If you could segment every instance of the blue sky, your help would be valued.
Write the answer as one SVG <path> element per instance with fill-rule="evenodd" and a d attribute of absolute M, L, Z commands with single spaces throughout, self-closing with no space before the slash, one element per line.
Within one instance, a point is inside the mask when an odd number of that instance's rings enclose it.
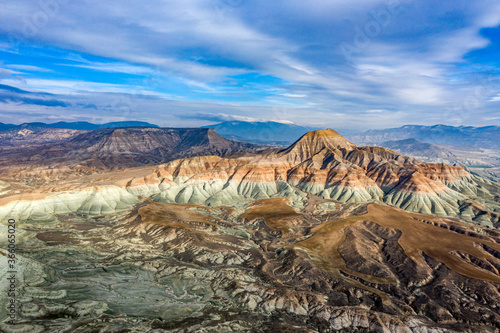
<path fill-rule="evenodd" d="M 163 126 L 197 126 L 231 119 L 288 121 L 311 126 L 360 129 L 394 127 L 406 124 L 500 125 L 500 3 L 496 1 L 340 0 L 273 0 L 237 0 L 131 1 L 49 0 L 31 1 L 3 0 L 0 12 L 0 123 L 75 121 L 103 122 L 129 120 L 148 121 Z"/>

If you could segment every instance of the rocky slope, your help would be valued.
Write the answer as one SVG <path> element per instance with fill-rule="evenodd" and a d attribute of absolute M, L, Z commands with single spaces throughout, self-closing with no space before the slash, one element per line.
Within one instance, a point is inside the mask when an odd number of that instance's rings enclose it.
<path fill-rule="evenodd" d="M 18 149 L 27 148 L 39 148 L 49 144 L 54 145 L 59 144 L 82 133 L 82 131 L 67 129 L 37 128 L 27 128 L 11 129 L 4 131 L 0 131 L 0 151 L 4 153 Z"/>
<path fill-rule="evenodd" d="M 500 203 L 494 199 L 500 194 L 500 187 L 497 183 L 472 175 L 461 168 L 443 164 L 427 164 L 384 148 L 374 147 L 357 147 L 334 131 L 330 130 L 309 132 L 288 148 L 263 154 L 236 157 L 202 156 L 176 160 L 155 168 L 133 169 L 128 172 L 89 177 L 72 181 L 59 182 L 56 187 L 50 184 L 37 187 L 29 187 L 19 192 L 40 193 L 44 200 L 22 200 L 22 194 L 10 195 L 13 191 L 5 193 L 0 208 L 0 216 L 11 214 L 28 217 L 42 209 L 42 214 L 67 210 L 65 201 L 70 200 L 72 209 L 95 214 L 112 211 L 126 206 L 130 202 L 140 201 L 139 197 L 152 197 L 154 201 L 202 204 L 215 206 L 275 197 L 291 197 L 296 207 L 302 207 L 307 193 L 314 194 L 322 198 L 351 203 L 372 202 L 383 202 L 412 212 L 457 217 L 491 227 L 498 227 L 500 218 Z M 141 146 L 131 147 L 121 134 L 113 129 L 113 135 L 107 136 L 105 140 L 98 136 L 83 148 L 75 148 L 76 152 L 84 150 L 91 156 L 105 154 L 109 151 L 126 152 L 118 157 L 122 161 L 133 148 L 140 152 L 148 147 L 157 153 L 155 145 L 173 145 L 169 142 L 153 141 L 146 136 Z M 208 134 L 206 142 L 200 141 L 198 146 L 178 140 L 178 147 L 190 146 L 184 153 L 196 154 L 201 147 L 210 147 L 213 142 Z M 217 139 L 222 141 L 214 150 L 220 154 L 231 150 L 233 143 L 224 139 Z M 101 199 L 103 191 L 107 194 Z M 173 151 L 168 156 L 175 156 Z"/>
<path fill-rule="evenodd" d="M 138 129 L 124 132 L 120 129 L 82 133 L 85 139 L 74 137 L 70 139 L 72 149 L 62 153 L 63 145 L 42 152 L 52 163 L 92 156 L 101 161 L 137 161 L 133 158 L 162 158 L 180 153 L 201 154 L 205 148 L 219 155 L 182 158 L 162 164 L 104 172 L 74 175 L 41 166 L 15 174 L 3 173 L 0 188 L 0 230 L 6 233 L 5 220 L 15 218 L 18 247 L 19 321 L 15 327 L 4 323 L 6 306 L 0 306 L 0 330 L 6 332 L 114 332 L 125 331 L 148 332 L 417 332 L 497 332 L 500 328 L 500 233 L 493 229 L 499 226 L 500 185 L 446 164 L 428 164 L 381 147 L 358 147 L 332 130 L 309 132 L 287 148 L 255 154 L 238 153 L 239 146 L 207 130 L 200 132 Z M 0 290 L 7 288 L 7 251 L 0 250 Z M 0 304 L 8 302 L 5 291 L 1 293 Z M 7 244 L 4 237 L 0 242 L 4 249 Z"/>
<path fill-rule="evenodd" d="M 144 127 L 134 127 L 130 128 L 110 128 L 91 131 L 79 131 L 64 129 L 45 129 L 38 131 L 25 130 L 21 133 L 16 131 L 13 136 L 8 136 L 10 132 L 0 133 L 0 143 L 2 151 L 0 158 L 0 174 L 5 175 L 9 174 L 15 178 L 28 178 L 38 172 L 41 180 L 51 180 L 50 174 L 57 174 L 58 179 L 69 174 L 79 173 L 87 174 L 111 170 L 116 170 L 132 167 L 160 164 L 177 158 L 201 155 L 223 155 L 260 151 L 261 147 L 252 144 L 238 143 L 222 138 L 212 129 L 183 129 Z"/>
<path fill-rule="evenodd" d="M 461 146 L 439 145 L 424 142 L 414 139 L 408 139 L 404 140 L 390 141 L 380 143 L 381 147 L 392 149 L 402 154 L 417 158 L 423 161 L 433 163 L 460 164 L 472 169 L 496 167 L 500 167 L 500 150 Z"/>
<path fill-rule="evenodd" d="M 402 210 L 376 204 L 347 204 L 308 195 L 303 210 L 293 208 L 287 198 L 265 199 L 240 205 L 213 207 L 190 204 L 172 204 L 147 201 L 135 205 L 127 212 L 96 217 L 71 213 L 24 223 L 18 233 L 21 249 L 19 264 L 19 321 L 15 327 L 2 322 L 0 329 L 4 332 L 28 331 L 33 332 L 107 332 L 128 331 L 153 332 L 434 332 L 494 332 L 500 329 L 498 307 L 500 303 L 500 236 L 498 232 L 452 219 L 406 213 Z M 6 281 L 3 263 L 0 270 L 2 289 Z M 1 293 L 0 303 L 6 304 L 5 293 Z M 0 311 L 1 320 L 6 314 L 3 306 Z"/>

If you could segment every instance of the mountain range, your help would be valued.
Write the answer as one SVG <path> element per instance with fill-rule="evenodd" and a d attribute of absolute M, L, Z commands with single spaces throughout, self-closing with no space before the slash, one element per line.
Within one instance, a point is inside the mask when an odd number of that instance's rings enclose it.
<path fill-rule="evenodd" d="M 0 158 L 0 172 L 11 175 L 16 178 L 24 177 L 23 173 L 37 170 L 40 176 L 39 180 L 43 181 L 43 175 L 56 174 L 59 178 L 65 173 L 81 173 L 86 174 L 94 172 L 125 169 L 124 168 L 159 164 L 182 157 L 188 157 L 200 155 L 223 155 L 239 153 L 247 153 L 259 151 L 265 148 L 250 144 L 234 142 L 221 137 L 212 129 L 195 128 L 189 129 L 146 127 L 131 127 L 127 128 L 106 128 L 89 131 L 81 131 L 64 129 L 48 128 L 35 131 L 26 130 L 0 133 L 0 142 L 2 154 Z"/>
<path fill-rule="evenodd" d="M 378 145 L 392 149 L 402 154 L 413 157 L 426 162 L 433 163 L 442 163 L 459 166 L 465 169 L 472 174 L 498 182 L 500 181 L 500 149 L 489 149 L 477 147 L 450 145 L 438 145 L 419 141 L 415 139 L 400 140 L 383 142 Z"/>
<path fill-rule="evenodd" d="M 366 145 L 377 145 L 383 142 L 410 139 L 415 139 L 424 142 L 433 144 L 478 147 L 492 149 L 500 149 L 500 126 L 473 127 L 467 126 L 458 126 L 458 127 L 443 125 L 426 126 L 414 125 L 407 125 L 397 128 L 371 130 L 366 132 L 354 135 L 348 135 L 349 139 L 357 144 Z"/>
<path fill-rule="evenodd" d="M 141 166 L 156 165 L 167 162 L 156 170 L 153 177 L 161 179 L 154 197 L 154 201 L 217 205 L 276 197 L 290 197 L 298 200 L 299 207 L 307 192 L 323 198 L 346 202 L 381 202 L 413 212 L 457 217 L 493 227 L 499 223 L 500 206 L 495 198 L 500 194 L 500 186 L 496 183 L 471 174 L 462 168 L 444 164 L 425 163 L 381 147 L 358 147 L 331 129 L 308 132 L 286 149 L 267 149 L 249 144 L 237 143 L 220 137 L 214 129 L 139 128 L 102 129 L 79 134 L 54 144 L 29 146 L 8 150 L 3 154 L 0 163 L 2 173 L 18 180 L 35 172 L 38 181 L 50 181 L 52 176 L 62 180 L 66 173 L 69 177 L 74 173 L 88 174 Z"/>
<path fill-rule="evenodd" d="M 298 200 L 297 206 L 307 192 L 323 198 L 346 202 L 382 202 L 414 212 L 444 216 L 456 216 L 469 221 L 473 220 L 492 227 L 498 225 L 500 208 L 495 198 L 500 192 L 499 184 L 470 174 L 461 168 L 443 164 L 428 164 L 381 147 L 357 147 L 332 129 L 308 132 L 288 148 L 259 155 L 236 158 L 204 157 L 175 160 L 157 170 L 163 175 L 164 190 L 154 197 L 156 201 L 219 205 L 250 199 L 262 199 L 276 197 L 290 197 Z"/>
<path fill-rule="evenodd" d="M 383 147 L 359 147 L 332 129 L 309 131 L 289 146 L 271 148 L 231 141 L 218 135 L 214 129 L 183 129 L 135 127 L 84 131 L 47 129 L 62 136 L 51 140 L 15 140 L 0 154 L 0 220 L 16 219 L 17 240 L 23 251 L 19 253 L 20 307 L 18 329 L 35 332 L 52 331 L 190 331 L 339 332 L 494 332 L 500 329 L 500 288 L 500 185 L 457 166 L 424 162 Z M 0 267 L 7 267 L 7 253 L 1 250 Z M 0 322 L 2 332 L 12 328 Z M 1 279 L 0 288 L 6 287 L 7 278 Z M 0 294 L 0 303 L 6 303 L 5 296 Z"/>
<path fill-rule="evenodd" d="M 83 121 L 81 122 L 59 122 L 50 124 L 39 122 L 24 123 L 19 125 L 9 124 L 0 123 L 0 132 L 8 130 L 14 131 L 27 130 L 38 130 L 48 128 L 70 129 L 77 130 L 93 130 L 106 128 L 129 127 L 159 127 L 156 125 L 145 122 L 137 121 L 132 121 L 112 122 L 101 124 L 96 124 L 88 122 Z"/>
<path fill-rule="evenodd" d="M 406 125 L 398 128 L 379 129 L 362 132 L 351 129 L 342 129 L 338 131 L 357 145 L 380 145 L 385 142 L 407 140 L 412 139 L 429 144 L 461 147 L 475 147 L 489 149 L 500 149 L 500 126 L 475 127 L 436 125 L 432 126 Z M 227 121 L 212 125 L 202 126 L 202 128 L 214 128 L 218 134 L 230 140 L 268 145 L 288 146 L 305 133 L 319 128 L 296 125 L 292 123 L 269 121 Z M 48 128 L 80 130 L 91 130 L 122 127 L 159 127 L 148 122 L 134 121 L 124 121 L 122 122 L 113 122 L 102 124 L 95 124 L 87 122 L 60 122 L 49 124 L 39 122 L 25 123 L 18 125 L 0 123 L 0 133 L 7 130 L 14 131 L 30 130 L 36 132 Z"/>
<path fill-rule="evenodd" d="M 389 141 L 380 143 L 380 146 L 395 150 L 402 154 L 414 157 L 426 162 L 453 164 L 457 163 L 472 168 L 496 167 L 500 165 L 500 150 L 494 149 L 488 149 L 476 147 L 451 145 L 440 145 L 422 142 L 415 139 L 405 139 L 401 140 Z"/>
<path fill-rule="evenodd" d="M 218 124 L 205 126 L 207 128 L 213 128 L 222 136 L 232 140 L 261 144 L 284 145 L 288 145 L 307 132 L 316 128 L 306 127 L 290 123 L 285 123 L 272 121 L 262 122 L 234 121 L 227 121 Z"/>
<path fill-rule="evenodd" d="M 363 132 L 351 129 L 342 129 L 338 131 L 357 145 L 381 145 L 385 142 L 413 139 L 421 142 L 439 145 L 462 147 L 472 147 L 488 149 L 500 149 L 500 126 L 475 127 L 439 125 L 430 126 L 414 125 L 406 125 L 398 128 L 379 129 Z M 294 142 L 297 138 L 309 131 L 315 130 L 319 128 L 300 126 L 295 124 L 275 122 L 270 121 L 266 122 L 228 121 L 217 124 L 205 126 L 216 129 L 219 134 L 229 139 L 237 141 L 287 146 Z"/>

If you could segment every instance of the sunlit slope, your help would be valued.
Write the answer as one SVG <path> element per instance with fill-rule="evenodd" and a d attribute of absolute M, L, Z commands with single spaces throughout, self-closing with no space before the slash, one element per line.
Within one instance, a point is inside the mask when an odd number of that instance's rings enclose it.
<path fill-rule="evenodd" d="M 66 179 L 53 186 L 46 185 L 35 188 L 26 186 L 19 192 L 42 193 L 44 198 L 38 201 L 16 197 L 8 190 L 1 200 L 0 217 L 10 214 L 28 217 L 41 210 L 50 214 L 71 210 L 99 214 L 124 209 L 145 197 L 150 197 L 157 202 L 204 204 L 214 206 L 269 198 L 290 197 L 295 207 L 302 207 L 307 193 L 347 203 L 382 202 L 413 212 L 457 217 L 492 227 L 497 226 L 500 218 L 500 203 L 494 198 L 500 195 L 500 184 L 472 175 L 461 168 L 443 164 L 428 164 L 381 147 L 357 147 L 333 130 L 309 132 L 287 149 L 237 157 L 201 156 L 176 160 L 153 168 L 134 169 L 116 174 L 90 175 L 83 179 Z M 107 193 L 101 198 L 102 190 Z"/>

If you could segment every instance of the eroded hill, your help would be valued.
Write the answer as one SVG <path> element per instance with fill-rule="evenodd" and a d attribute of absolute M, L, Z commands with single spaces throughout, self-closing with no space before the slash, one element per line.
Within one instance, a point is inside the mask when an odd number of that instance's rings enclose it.
<path fill-rule="evenodd" d="M 235 142 L 222 138 L 212 129 L 194 128 L 190 129 L 143 127 L 134 127 L 130 128 L 108 128 L 89 131 L 80 131 L 65 129 L 46 128 L 34 131 L 26 130 L 0 133 L 1 154 L 0 159 L 0 176 L 21 179 L 38 178 L 43 181 L 64 178 L 76 174 L 89 174 L 112 170 L 121 170 L 126 168 L 159 164 L 179 158 L 203 155 L 214 155 L 221 156 L 239 153 L 241 154 L 262 151 L 263 147 L 255 145 Z"/>
<path fill-rule="evenodd" d="M 174 160 L 164 164 L 109 171 L 104 166 L 98 173 L 78 174 L 59 172 L 45 173 L 47 165 L 26 170 L 11 178 L 4 173 L 0 188 L 0 220 L 15 218 L 18 222 L 20 301 L 21 324 L 14 327 L 3 324 L 1 330 L 99 332 L 134 330 L 144 332 L 234 332 L 496 332 L 500 327 L 500 236 L 499 231 L 499 184 L 470 174 L 462 168 L 441 164 L 429 164 L 380 147 L 358 147 L 332 130 L 309 132 L 288 148 L 249 154 L 230 150 L 234 143 L 209 139 L 177 140 L 177 147 L 191 147 L 193 154 L 215 145 L 216 153 L 223 155 L 222 146 L 228 149 L 226 156 L 198 156 Z M 57 158 L 67 161 L 77 156 L 111 154 L 119 161 L 132 152 L 151 151 L 168 143 L 139 133 L 132 142 L 114 129 L 111 135 L 93 137 L 80 147 Z M 7 265 L 2 265 L 0 275 L 5 277 Z M 30 177 L 38 177 L 43 182 L 32 182 Z M 7 314 L 0 309 L 0 320 Z"/>
<path fill-rule="evenodd" d="M 494 332 L 500 328 L 498 309 L 500 302 L 500 236 L 498 232 L 452 219 L 408 213 L 402 210 L 376 204 L 347 204 L 308 195 L 304 209 L 293 208 L 287 198 L 266 199 L 235 206 L 208 207 L 203 205 L 145 202 L 124 213 L 93 217 L 71 214 L 58 215 L 51 220 L 37 221 L 24 226 L 19 278 L 21 283 L 20 322 L 15 328 L 33 332 L 58 331 L 80 332 L 138 330 L 142 332 L 235 332 L 337 332 L 341 331 L 398 332 Z M 14 333 L 13 327 L 2 323 L 1 330 Z"/>

